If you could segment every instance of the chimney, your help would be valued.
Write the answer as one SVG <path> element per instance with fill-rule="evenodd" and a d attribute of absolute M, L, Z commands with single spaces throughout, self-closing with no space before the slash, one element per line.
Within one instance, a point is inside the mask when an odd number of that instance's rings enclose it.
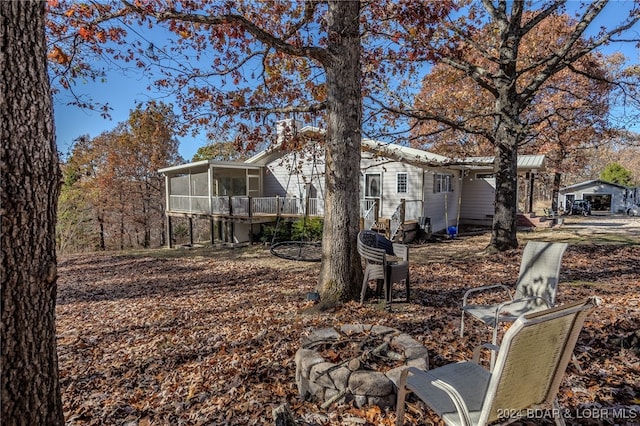
<path fill-rule="evenodd" d="M 298 130 L 302 128 L 302 122 L 297 120 L 291 119 L 287 119 L 283 120 L 276 121 L 277 143 L 282 143 L 285 137 L 292 134 Z"/>

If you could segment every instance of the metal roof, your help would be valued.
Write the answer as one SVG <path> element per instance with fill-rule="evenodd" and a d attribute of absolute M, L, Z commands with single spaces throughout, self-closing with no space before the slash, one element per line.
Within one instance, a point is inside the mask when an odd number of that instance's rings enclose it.
<path fill-rule="evenodd" d="M 427 164 L 440 163 L 445 164 L 451 162 L 451 159 L 447 157 L 422 150 L 390 143 L 385 143 L 365 138 L 361 141 L 363 148 L 383 156 L 389 156 L 398 160 L 405 160 L 412 163 L 423 163 Z"/>
<path fill-rule="evenodd" d="M 200 161 L 192 162 L 164 168 L 158 170 L 159 173 L 187 173 L 191 171 L 200 171 L 207 170 L 209 167 L 228 168 L 259 169 L 259 166 L 253 166 L 249 164 L 245 164 L 244 162 L 222 161 L 210 160 L 202 160 Z"/>
<path fill-rule="evenodd" d="M 436 154 L 423 150 L 391 143 L 386 143 L 366 138 L 363 138 L 361 142 L 363 149 L 373 153 L 390 159 L 424 167 L 447 167 L 458 169 L 493 170 L 495 157 L 491 156 L 481 157 L 471 157 L 460 159 L 456 159 Z M 264 166 L 275 159 L 284 155 L 288 152 L 281 149 L 283 144 L 279 143 L 257 154 L 241 163 L 219 162 L 212 160 L 191 163 L 162 169 L 158 172 L 178 172 L 213 164 L 225 167 L 239 167 L 253 165 L 257 167 Z M 518 155 L 517 169 L 521 171 L 530 170 L 544 171 L 545 165 L 545 155 Z M 319 135 L 324 134 L 326 130 L 313 126 L 305 126 L 297 130 L 299 134 Z"/>
<path fill-rule="evenodd" d="M 545 170 L 545 155 L 518 155 L 517 162 L 517 170 L 534 170 L 541 171 Z M 493 169 L 493 165 L 495 160 L 495 156 L 486 156 L 484 157 L 469 157 L 464 159 L 468 164 L 474 168 Z M 473 165 L 477 164 L 477 166 Z"/>

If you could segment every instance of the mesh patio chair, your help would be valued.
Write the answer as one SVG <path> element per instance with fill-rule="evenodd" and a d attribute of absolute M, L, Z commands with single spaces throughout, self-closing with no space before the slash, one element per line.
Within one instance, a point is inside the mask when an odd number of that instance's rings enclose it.
<path fill-rule="evenodd" d="M 499 322 L 513 322 L 522 314 L 533 312 L 549 308 L 555 305 L 556 294 L 562 258 L 567 247 L 567 243 L 555 243 L 531 241 L 526 244 L 521 261 L 518 279 L 516 283 L 514 296 L 508 287 L 500 284 L 496 285 L 482 286 L 468 290 L 464 293 L 460 329 L 460 337 L 464 335 L 464 327 L 465 313 L 470 315 L 493 327 L 493 336 L 492 343 L 496 345 Z M 470 297 L 480 292 L 493 292 L 499 291 L 503 293 L 505 302 L 490 305 L 476 304 L 469 304 Z"/>
<path fill-rule="evenodd" d="M 428 371 L 410 367 L 402 372 L 398 386 L 396 426 L 402 426 L 404 418 L 406 391 L 411 391 L 442 418 L 447 425 L 484 425 L 497 420 L 510 421 L 517 420 L 517 414 L 527 414 L 527 409 L 535 407 L 554 407 L 547 411 L 553 413 L 557 424 L 564 424 L 562 413 L 556 399 L 560 384 L 586 317 L 590 311 L 601 303 L 598 298 L 592 297 L 582 301 L 521 316 L 507 331 L 499 348 L 494 345 L 485 345 L 475 349 L 473 360 L 450 364 Z M 491 372 L 478 364 L 482 347 L 498 352 L 496 365 Z"/>

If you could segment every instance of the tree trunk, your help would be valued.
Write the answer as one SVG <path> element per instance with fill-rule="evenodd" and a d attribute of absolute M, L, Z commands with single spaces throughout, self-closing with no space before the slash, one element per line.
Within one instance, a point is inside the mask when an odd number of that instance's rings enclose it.
<path fill-rule="evenodd" d="M 56 349 L 55 310 L 57 283 L 55 240 L 56 209 L 61 179 L 54 133 L 52 106 L 46 60 L 45 23 L 45 2 L 2 1 L 0 5 L 0 77 L 1 94 L 0 123 L 2 139 L 0 150 L 1 177 L 0 196 L 2 232 L 1 245 L 2 276 L 1 303 L 2 329 L 1 419 L 4 425 L 64 425 Z"/>
<path fill-rule="evenodd" d="M 495 141 L 497 146 L 496 166 L 495 213 L 494 214 L 490 247 L 495 250 L 502 251 L 518 248 L 517 234 L 517 150 L 519 139 L 518 129 L 521 128 L 515 99 L 517 95 L 514 89 L 516 84 L 509 85 L 503 82 L 504 87 L 499 91 L 500 95 L 496 100 L 496 109 Z"/>
<path fill-rule="evenodd" d="M 320 276 L 320 292 L 323 305 L 330 306 L 338 302 L 358 298 L 362 276 L 362 271 L 356 243 L 359 226 L 359 183 L 362 107 L 360 62 L 359 1 L 329 1 L 328 23 L 330 62 L 326 67 L 326 76 L 328 111 L 325 184 L 327 189 L 325 203 L 325 221 L 322 248 L 322 262 Z"/>
<path fill-rule="evenodd" d="M 560 188 L 562 174 L 560 172 L 556 171 L 554 175 L 552 187 L 551 206 L 551 211 L 559 213 L 558 204 L 558 199 Z"/>
<path fill-rule="evenodd" d="M 104 219 L 101 213 L 98 217 L 99 229 L 99 248 L 102 252 L 106 250 L 105 240 Z"/>
<path fill-rule="evenodd" d="M 495 199 L 495 212 L 493 220 L 491 244 L 491 248 L 501 251 L 517 248 L 518 246 L 516 231 L 517 231 L 517 167 L 517 149 L 509 143 L 500 143 L 498 146 L 498 154 L 496 158 L 497 165 Z"/>

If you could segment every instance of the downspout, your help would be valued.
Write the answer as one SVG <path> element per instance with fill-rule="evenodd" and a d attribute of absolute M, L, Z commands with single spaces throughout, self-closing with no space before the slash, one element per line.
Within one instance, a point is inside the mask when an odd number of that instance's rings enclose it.
<path fill-rule="evenodd" d="M 424 217 L 426 213 L 425 198 L 424 187 L 425 189 L 425 178 L 426 170 L 423 170 L 421 182 L 421 204 L 422 208 L 421 215 L 422 216 Z"/>
<path fill-rule="evenodd" d="M 172 229 L 171 216 L 168 214 L 171 209 L 170 200 L 171 200 L 170 195 L 170 179 L 168 174 L 165 174 L 165 203 L 166 207 L 165 211 L 166 225 L 166 238 L 167 238 L 166 242 L 169 248 L 173 248 L 172 239 Z"/>
<path fill-rule="evenodd" d="M 456 222 L 456 228 L 458 235 L 459 233 L 459 228 L 460 216 L 461 204 L 462 194 L 463 180 L 465 176 L 465 172 L 464 170 L 460 170 L 459 186 L 458 199 L 457 213 Z"/>

